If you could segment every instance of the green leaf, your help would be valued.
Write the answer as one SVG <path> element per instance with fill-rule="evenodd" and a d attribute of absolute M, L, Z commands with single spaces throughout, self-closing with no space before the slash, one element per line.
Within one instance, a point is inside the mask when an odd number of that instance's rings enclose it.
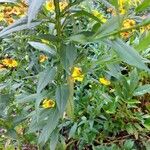
<path fill-rule="evenodd" d="M 130 140 L 126 140 L 124 144 L 124 146 L 125 150 L 131 150 L 132 149 L 134 145 L 134 141 Z"/>
<path fill-rule="evenodd" d="M 38 95 L 39 94 L 19 94 L 21 95 L 17 95 L 16 98 L 15 96 L 17 103 L 23 103 L 30 102 L 36 100 L 36 99 Z"/>
<path fill-rule="evenodd" d="M 61 48 L 61 53 L 60 58 L 61 56 L 61 62 L 63 65 L 64 69 L 68 72 L 69 72 L 69 69 L 72 68 L 72 67 L 77 56 L 77 50 L 75 46 L 71 44 L 67 44 L 69 45 L 63 45 Z"/>
<path fill-rule="evenodd" d="M 85 31 L 86 32 L 82 32 L 75 35 L 70 36 L 68 39 L 70 41 L 76 42 L 84 44 L 90 42 L 92 42 L 93 39 L 91 38 L 93 34 L 93 32 Z"/>
<path fill-rule="evenodd" d="M 150 84 L 146 84 L 146 85 L 141 86 L 137 88 L 134 92 L 134 96 L 137 96 L 147 94 L 145 93 L 150 93 Z"/>
<path fill-rule="evenodd" d="M 69 90 L 67 85 L 61 85 L 63 86 L 58 86 L 56 90 L 56 101 L 58 109 L 61 115 L 63 115 L 63 113 L 66 107 L 67 102 L 69 95 Z"/>
<path fill-rule="evenodd" d="M 149 41 L 150 37 L 150 31 L 144 38 L 143 37 L 141 41 L 139 41 L 139 43 L 135 48 L 141 51 L 143 51 L 148 48 L 150 44 L 150 39 Z"/>
<path fill-rule="evenodd" d="M 46 69 L 42 72 L 39 74 L 39 81 L 37 85 L 37 93 L 40 93 L 50 82 L 51 84 L 54 79 L 56 72 L 56 68 L 48 68 Z"/>
<path fill-rule="evenodd" d="M 73 16 L 78 17 L 83 16 L 87 16 L 87 17 L 92 19 L 100 23 L 102 23 L 97 17 L 90 13 L 84 10 L 74 10 L 76 11 L 72 11 L 73 15 Z"/>
<path fill-rule="evenodd" d="M 136 8 L 136 12 L 140 12 L 150 7 L 150 1 L 149 0 L 145 0 Z"/>
<path fill-rule="evenodd" d="M 130 80 L 130 92 L 133 93 L 133 92 L 138 85 L 139 79 L 137 71 L 137 69 L 134 69 L 130 74 L 129 76 Z"/>
<path fill-rule="evenodd" d="M 0 0 L 0 3 L 15 3 L 17 1 L 15 0 Z"/>
<path fill-rule="evenodd" d="M 42 39 L 52 42 L 58 42 L 59 40 L 57 36 L 49 34 L 39 34 L 37 38 L 41 40 Z"/>
<path fill-rule="evenodd" d="M 120 26 L 121 22 L 122 24 L 123 17 L 119 16 L 115 16 L 113 17 L 106 22 L 106 23 L 102 25 L 94 36 L 95 39 L 97 40 L 103 37 L 104 36 L 108 35 L 115 31 L 119 30 Z"/>
<path fill-rule="evenodd" d="M 114 6 L 106 0 L 100 0 L 100 2 L 104 4 L 107 8 L 114 8 Z"/>
<path fill-rule="evenodd" d="M 58 109 L 53 109 L 49 115 L 47 123 L 44 127 L 43 125 L 43 128 L 39 137 L 38 142 L 39 143 L 42 145 L 44 145 L 50 137 L 52 132 L 54 131 L 58 123 L 60 117 Z"/>
<path fill-rule="evenodd" d="M 134 134 L 134 126 L 132 124 L 128 123 L 126 126 L 126 131 L 127 129 L 128 134 Z"/>
<path fill-rule="evenodd" d="M 0 37 L 1 37 L 5 36 L 14 32 L 21 31 L 21 30 L 34 28 L 36 26 L 40 24 L 40 22 L 34 22 L 29 25 L 31 26 L 29 26 L 26 24 L 24 24 L 12 27 L 14 26 L 11 26 L 11 28 L 7 28 L 7 30 L 5 29 L 0 32 Z"/>
<path fill-rule="evenodd" d="M 44 52 L 48 53 L 52 55 L 55 55 L 56 53 L 54 49 L 54 47 L 51 47 L 46 44 L 38 42 L 28 42 L 30 45 L 36 49 L 37 49 Z"/>
<path fill-rule="evenodd" d="M 50 150 L 55 150 L 56 148 L 56 146 L 58 142 L 58 136 L 59 134 L 58 130 L 54 130 L 51 135 L 50 140 Z"/>
<path fill-rule="evenodd" d="M 138 100 L 134 99 L 130 99 L 124 102 L 127 102 L 125 103 L 131 104 L 135 104 L 142 103 Z"/>
<path fill-rule="evenodd" d="M 150 118 L 149 118 L 145 119 L 145 120 L 143 124 L 149 131 L 150 129 Z"/>
<path fill-rule="evenodd" d="M 146 150 L 150 150 L 150 141 L 146 141 L 146 143 L 144 143 Z"/>
<path fill-rule="evenodd" d="M 32 0 L 29 6 L 28 13 L 28 26 L 29 26 L 32 20 L 35 19 L 36 16 L 40 9 L 42 5 L 46 0 L 38 0 L 38 2 L 37 4 L 37 0 Z"/>
<path fill-rule="evenodd" d="M 77 123 L 73 123 L 75 124 L 71 127 L 69 134 L 69 139 L 73 137 L 74 136 L 78 126 Z"/>
<path fill-rule="evenodd" d="M 112 47 L 115 51 L 120 57 L 123 61 L 130 65 L 136 66 L 138 68 L 143 69 L 149 72 L 150 72 L 150 69 L 146 66 L 144 62 L 144 58 L 142 58 L 142 56 L 133 48 L 128 45 L 122 41 L 118 39 L 114 41 L 111 41 L 109 42 Z"/>
<path fill-rule="evenodd" d="M 67 116 L 73 119 L 74 117 L 74 80 L 70 77 L 68 77 L 68 81 L 69 91 L 69 98 L 68 98 L 66 110 Z"/>
<path fill-rule="evenodd" d="M 8 84 L 6 82 L 5 84 L 3 83 L 1 84 L 0 85 L 0 91 L 8 86 Z"/>

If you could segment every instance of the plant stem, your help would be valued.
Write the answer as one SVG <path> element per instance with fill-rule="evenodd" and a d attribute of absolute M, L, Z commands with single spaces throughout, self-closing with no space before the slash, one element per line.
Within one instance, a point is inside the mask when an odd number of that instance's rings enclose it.
<path fill-rule="evenodd" d="M 55 27 L 57 31 L 57 34 L 58 38 L 61 38 L 61 22 L 60 18 L 61 20 L 60 15 L 61 15 L 60 11 L 59 0 L 54 0 L 55 10 L 56 15 L 55 18 L 56 23 L 55 21 Z"/>

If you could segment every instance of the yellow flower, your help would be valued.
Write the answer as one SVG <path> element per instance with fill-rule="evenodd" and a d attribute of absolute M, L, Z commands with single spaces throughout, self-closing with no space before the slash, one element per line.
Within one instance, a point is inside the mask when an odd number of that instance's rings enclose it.
<path fill-rule="evenodd" d="M 51 1 L 46 1 L 45 8 L 49 11 L 53 12 L 55 9 L 55 7 L 53 1 L 49 0 Z M 59 2 L 60 10 L 62 10 L 69 4 L 65 1 L 61 2 Z"/>
<path fill-rule="evenodd" d="M 49 44 L 49 41 L 44 39 L 41 39 L 41 41 L 45 44 Z"/>
<path fill-rule="evenodd" d="M 122 14 L 122 15 L 126 13 L 126 10 L 124 8 L 120 7 L 119 10 L 120 14 Z"/>
<path fill-rule="evenodd" d="M 8 25 L 10 25 L 14 23 L 16 21 L 14 19 L 10 17 L 10 18 L 5 19 Z"/>
<path fill-rule="evenodd" d="M 69 4 L 65 1 L 61 2 L 59 2 L 60 10 L 66 9 L 64 8 Z"/>
<path fill-rule="evenodd" d="M 45 55 L 41 54 L 39 58 L 39 62 L 41 63 L 47 60 L 49 58 Z"/>
<path fill-rule="evenodd" d="M 123 21 L 123 28 L 129 28 L 135 26 L 136 23 L 135 20 L 131 19 L 127 19 Z"/>
<path fill-rule="evenodd" d="M 122 26 L 123 26 L 122 29 L 127 29 L 131 27 L 135 26 L 136 23 L 135 20 L 131 19 L 126 19 L 125 21 L 124 19 Z M 129 37 L 134 31 L 133 28 L 132 30 L 124 32 L 123 31 L 120 35 L 125 39 Z"/>
<path fill-rule="evenodd" d="M 81 69 L 82 68 L 74 67 L 72 74 L 72 79 L 73 77 L 74 81 L 83 81 L 84 77 L 84 76 Z"/>
<path fill-rule="evenodd" d="M 120 33 L 121 37 L 125 39 L 129 38 L 129 37 L 131 34 L 131 32 L 124 32 Z"/>
<path fill-rule="evenodd" d="M 10 67 L 8 68 L 13 68 L 18 66 L 18 62 L 15 60 L 10 58 L 6 58 L 2 60 L 2 64 L 5 66 Z"/>
<path fill-rule="evenodd" d="M 112 83 L 110 81 L 105 78 L 99 78 L 99 82 L 104 85 L 110 85 Z"/>
<path fill-rule="evenodd" d="M 96 10 L 93 10 L 92 13 L 94 16 L 98 18 L 101 22 L 105 23 L 107 21 L 103 14 L 102 14 Z"/>
<path fill-rule="evenodd" d="M 0 13 L 0 21 L 3 21 L 4 19 L 4 14 L 2 13 Z"/>
<path fill-rule="evenodd" d="M 11 13 L 16 15 L 20 15 L 21 13 L 21 11 L 19 7 L 14 6 Z"/>
<path fill-rule="evenodd" d="M 148 32 L 150 29 L 150 23 L 149 25 L 141 27 L 140 28 L 140 33 Z"/>
<path fill-rule="evenodd" d="M 42 104 L 42 107 L 45 108 L 51 108 L 55 107 L 55 101 L 54 101 L 50 99 L 46 98 L 46 100 L 45 98 Z"/>
<path fill-rule="evenodd" d="M 55 9 L 54 3 L 51 1 L 46 1 L 46 2 L 45 6 L 46 10 L 50 11 L 54 11 Z"/>

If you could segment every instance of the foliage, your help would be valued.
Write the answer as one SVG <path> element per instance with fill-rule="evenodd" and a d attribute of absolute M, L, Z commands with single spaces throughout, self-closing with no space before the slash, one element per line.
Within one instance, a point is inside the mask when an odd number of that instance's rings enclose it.
<path fill-rule="evenodd" d="M 149 76 L 150 72 L 149 65 L 150 61 L 149 48 L 150 44 L 149 39 L 150 33 L 149 2 L 146 0 L 88 0 L 65 0 L 61 1 L 57 0 L 37 0 L 24 1 L 0 0 L 0 43 L 0 95 L 0 133 L 1 131 L 0 143 L 1 149 L 7 150 L 16 148 L 21 149 L 24 147 L 28 149 L 72 149 L 115 150 L 123 149 L 128 150 L 135 149 L 144 149 L 148 150 L 150 146 L 149 140 L 150 126 L 150 80 Z"/>

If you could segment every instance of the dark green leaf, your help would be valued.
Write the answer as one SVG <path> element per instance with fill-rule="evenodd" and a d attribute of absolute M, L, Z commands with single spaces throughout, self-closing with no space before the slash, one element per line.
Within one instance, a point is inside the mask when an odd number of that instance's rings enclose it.
<path fill-rule="evenodd" d="M 134 96 L 137 96 L 147 94 L 145 93 L 150 93 L 150 84 L 145 84 L 147 85 L 139 86 L 134 92 Z"/>
<path fill-rule="evenodd" d="M 63 115 L 63 113 L 66 107 L 67 102 L 69 95 L 69 90 L 67 85 L 63 85 L 58 87 L 57 86 L 56 93 L 56 101 L 58 109 L 61 115 Z"/>
<path fill-rule="evenodd" d="M 47 85 L 53 81 L 56 73 L 56 68 L 48 68 L 46 69 L 42 72 L 39 74 L 39 81 L 37 85 L 37 93 L 40 93 Z"/>
<path fill-rule="evenodd" d="M 144 62 L 144 57 L 143 59 L 141 55 L 140 57 L 140 54 L 134 49 L 122 41 L 118 39 L 117 40 L 109 42 L 110 44 L 118 55 L 121 56 L 119 57 L 123 59 L 122 60 L 130 65 L 136 66 L 138 68 L 143 69 L 149 72 L 150 72 L 150 69 L 146 66 Z"/>
<path fill-rule="evenodd" d="M 75 46 L 71 44 L 67 44 L 69 45 L 63 45 L 61 48 L 61 61 L 65 70 L 68 72 L 69 72 L 69 68 L 71 68 L 72 67 L 75 60 L 77 56 L 77 50 Z"/>

